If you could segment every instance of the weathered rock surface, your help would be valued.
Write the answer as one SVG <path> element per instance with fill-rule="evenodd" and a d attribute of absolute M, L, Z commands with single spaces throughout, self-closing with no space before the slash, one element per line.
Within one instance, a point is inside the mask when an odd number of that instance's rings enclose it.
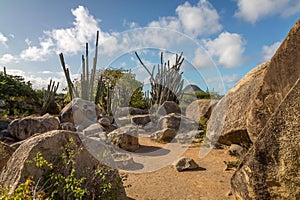
<path fill-rule="evenodd" d="M 233 194 L 239 199 L 299 199 L 300 195 L 300 158 L 300 139 L 299 135 L 300 131 L 300 81 L 299 78 L 295 85 L 285 98 L 277 110 L 270 119 L 252 147 L 245 156 L 240 166 L 233 176 L 231 182 Z"/>
<path fill-rule="evenodd" d="M 247 130 L 252 141 L 255 141 L 258 135 L 278 106 L 291 88 L 295 83 L 300 76 L 300 58 L 299 54 L 300 44 L 300 18 L 292 28 L 283 42 L 274 55 L 270 61 L 269 66 L 266 71 L 264 75 L 263 85 L 258 92 L 255 99 L 251 102 L 250 108 L 247 119 Z"/>
<path fill-rule="evenodd" d="M 151 115 L 147 114 L 145 115 L 136 115 L 131 117 L 131 123 L 134 125 L 141 125 L 143 126 L 147 124 L 151 121 L 150 116 Z"/>
<path fill-rule="evenodd" d="M 60 126 L 59 121 L 56 117 L 45 114 L 44 116 L 40 117 L 33 117 L 31 116 L 20 119 L 13 120 L 9 125 L 8 128 L 9 133 L 20 140 L 23 140 L 28 138 L 35 134 L 39 134 L 47 132 L 53 130 L 58 130 Z"/>
<path fill-rule="evenodd" d="M 188 132 L 192 130 L 194 130 L 198 128 L 198 124 L 195 122 L 179 114 L 173 113 L 163 116 L 158 120 L 156 129 L 158 130 L 167 129 L 165 128 L 173 129 L 180 132 Z"/>
<path fill-rule="evenodd" d="M 159 142 L 171 142 L 175 137 L 177 133 L 177 131 L 173 129 L 169 128 L 165 128 L 161 130 L 159 130 L 155 132 L 150 135 L 151 140 L 153 140 Z"/>
<path fill-rule="evenodd" d="M 128 126 L 121 127 L 113 131 L 108 134 L 108 137 L 112 143 L 116 145 L 122 149 L 129 151 L 137 151 L 135 150 L 139 149 L 138 134 L 138 128 L 139 127 L 130 125 Z"/>
<path fill-rule="evenodd" d="M 186 170 L 193 170 L 199 168 L 199 166 L 193 159 L 185 157 L 181 158 L 173 163 L 173 167 L 178 171 L 180 172 Z"/>
<path fill-rule="evenodd" d="M 217 102 L 216 100 L 206 99 L 199 99 L 192 102 L 192 103 L 188 105 L 185 112 L 185 116 L 188 118 L 197 122 L 199 122 L 200 118 L 203 117 L 207 118 L 207 120 L 210 116 L 213 108 L 216 104 Z"/>
<path fill-rule="evenodd" d="M 181 110 L 179 106 L 179 105 L 172 101 L 165 101 L 162 105 L 158 107 L 156 114 L 159 116 L 164 116 L 172 113 L 181 114 Z"/>
<path fill-rule="evenodd" d="M 70 146 L 68 147 L 76 152 L 75 160 L 76 176 L 78 177 L 86 177 L 85 182 L 88 190 L 96 195 L 101 195 L 100 190 L 95 190 L 93 189 L 101 186 L 101 179 L 95 179 L 93 171 L 102 165 L 106 169 L 107 167 L 94 158 L 82 145 L 81 140 L 77 134 L 73 132 L 58 130 L 39 135 L 31 138 L 25 141 L 19 147 L 13 154 L 9 160 L 6 166 L 2 171 L 0 178 L 0 184 L 4 186 L 11 185 L 12 191 L 21 183 L 25 182 L 26 178 L 33 175 L 34 180 L 42 185 L 45 180 L 37 180 L 44 176 L 47 170 L 44 168 L 38 168 L 34 162 L 26 162 L 32 160 L 36 156 L 37 152 L 40 152 L 44 158 L 50 163 L 57 163 L 57 166 L 65 167 L 63 160 L 58 158 L 67 150 L 63 147 Z M 117 170 L 113 170 L 110 172 L 114 177 L 118 177 Z M 93 194 L 89 196 L 85 199 L 91 199 Z M 71 138 L 74 142 L 73 143 L 69 142 Z"/>
<path fill-rule="evenodd" d="M 4 166 L 5 168 L 6 164 L 11 156 L 15 150 L 15 148 L 11 147 L 8 145 L 2 142 L 0 142 L 0 173 L 2 170 Z"/>
<path fill-rule="evenodd" d="M 63 108 L 59 115 L 59 118 L 61 123 L 68 122 L 74 123 L 77 130 L 81 131 L 85 128 L 94 123 L 96 123 L 99 116 L 99 108 L 92 102 L 78 98 L 75 98 L 68 104 Z"/>
<path fill-rule="evenodd" d="M 254 142 L 270 117 L 274 112 L 282 100 L 300 76 L 300 58 L 299 54 L 300 44 L 300 19 L 298 21 L 291 30 L 286 38 L 270 61 L 271 62 L 264 63 L 250 71 L 243 79 L 239 81 L 235 87 L 231 89 L 229 93 L 219 102 L 213 111 L 209 121 L 207 134 L 210 139 L 219 137 L 219 142 L 228 145 L 233 143 L 251 146 L 249 145 Z"/>
<path fill-rule="evenodd" d="M 233 143 L 238 144 L 249 145 L 251 142 L 247 130 L 247 117 L 251 102 L 254 98 L 262 84 L 263 77 L 269 64 L 268 63 L 264 63 L 250 71 L 247 75 L 238 82 L 218 103 L 213 110 L 208 124 L 207 134 L 210 139 L 215 135 L 219 135 L 219 142 L 224 144 L 229 145 Z"/>

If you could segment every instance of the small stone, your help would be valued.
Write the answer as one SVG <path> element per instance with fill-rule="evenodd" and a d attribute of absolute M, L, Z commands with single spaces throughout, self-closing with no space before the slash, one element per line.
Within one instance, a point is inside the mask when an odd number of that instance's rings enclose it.
<path fill-rule="evenodd" d="M 181 158 L 173 163 L 173 166 L 176 170 L 180 172 L 186 170 L 193 170 L 199 168 L 199 166 L 193 159 L 186 157 L 182 157 L 184 158 Z"/>

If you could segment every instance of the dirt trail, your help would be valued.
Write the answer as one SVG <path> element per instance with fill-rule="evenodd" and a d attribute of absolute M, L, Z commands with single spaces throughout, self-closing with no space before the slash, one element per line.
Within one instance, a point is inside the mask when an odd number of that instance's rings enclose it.
<path fill-rule="evenodd" d="M 133 185 L 125 190 L 129 200 L 130 199 L 143 200 L 154 200 L 158 199 L 175 200 L 195 200 L 200 200 L 205 199 L 210 200 L 215 200 L 234 199 L 234 197 L 227 195 L 230 190 L 230 179 L 234 171 L 225 171 L 226 166 L 224 161 L 232 161 L 237 159 L 226 154 L 224 149 L 214 149 L 205 157 L 201 160 L 199 157 L 200 146 L 191 146 L 183 155 L 194 159 L 200 167 L 205 168 L 205 170 L 199 170 L 178 172 L 173 168 L 170 165 L 155 171 L 146 173 L 128 173 L 128 179 L 125 183 L 125 185 Z M 145 147 L 150 146 L 157 146 L 162 147 L 163 145 L 151 141 L 147 138 L 140 139 L 140 144 Z M 143 149 L 139 150 L 143 152 Z"/>

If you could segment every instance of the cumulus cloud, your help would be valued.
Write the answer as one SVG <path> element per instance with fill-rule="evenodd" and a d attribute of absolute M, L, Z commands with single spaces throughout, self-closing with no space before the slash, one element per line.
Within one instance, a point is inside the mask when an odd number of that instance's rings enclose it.
<path fill-rule="evenodd" d="M 231 68 L 239 66 L 243 63 L 243 53 L 245 50 L 245 42 L 244 40 L 239 34 L 226 32 L 222 32 L 215 40 L 209 39 L 203 40 L 204 45 L 207 49 L 209 54 L 217 64 L 227 68 Z"/>
<path fill-rule="evenodd" d="M 8 39 L 5 35 L 4 37 L 4 34 L 0 32 L 0 43 L 5 46 L 7 47 L 7 43 Z"/>
<path fill-rule="evenodd" d="M 51 38 L 45 38 L 47 39 L 40 40 L 40 47 L 35 46 L 31 46 L 29 45 L 29 47 L 21 52 L 20 57 L 21 59 L 29 61 L 43 61 L 47 59 L 45 58 L 53 52 L 52 46 L 53 48 L 54 44 Z M 25 42 L 28 44 L 30 44 L 30 41 L 26 39 Z"/>
<path fill-rule="evenodd" d="M 268 61 L 272 58 L 279 46 L 280 46 L 281 42 L 277 42 L 273 43 L 273 44 L 269 46 L 265 45 L 262 48 L 262 62 Z"/>
<path fill-rule="evenodd" d="M 278 14 L 282 16 L 290 16 L 300 12 L 300 1 L 288 0 L 238 0 L 237 4 L 238 8 L 237 12 L 235 14 L 236 17 L 239 17 L 249 22 L 254 23 L 264 17 L 276 14 Z"/>
<path fill-rule="evenodd" d="M 13 62 L 17 62 L 17 60 L 13 55 L 9 54 L 4 54 L 4 56 L 3 54 L 1 58 L 0 56 L 0 62 L 1 64 L 5 64 Z"/>
<path fill-rule="evenodd" d="M 99 20 L 96 20 L 89 12 L 86 8 L 82 6 L 78 6 L 76 9 L 72 9 L 71 11 L 75 18 L 74 22 L 72 27 L 63 29 L 56 29 L 45 31 L 43 37 L 40 38 L 39 45 L 35 46 L 31 46 L 31 42 L 28 38 L 24 41 L 28 44 L 28 48 L 22 51 L 19 58 L 29 61 L 43 61 L 50 55 L 54 53 L 58 53 L 62 52 L 67 55 L 73 55 L 83 50 L 86 42 L 91 42 L 94 38 L 97 30 L 100 30 L 99 39 L 101 43 L 103 41 L 110 36 L 108 33 L 102 32 L 98 25 Z"/>
<path fill-rule="evenodd" d="M 222 26 L 219 22 L 219 17 L 218 13 L 210 3 L 206 0 L 200 0 L 196 6 L 192 6 L 188 1 L 183 4 L 178 6 L 176 10 L 176 16 L 172 16 L 162 17 L 157 21 L 150 22 L 149 25 L 151 27 L 158 27 L 174 29 L 189 35 L 190 36 L 195 38 L 199 36 L 205 36 L 219 32 L 222 28 Z"/>
<path fill-rule="evenodd" d="M 109 35 L 108 33 L 102 32 L 98 25 L 98 21 L 91 15 L 89 13 L 88 9 L 82 6 L 79 6 L 75 9 L 70 10 L 75 17 L 75 21 L 73 23 L 73 27 L 64 29 L 56 29 L 49 31 L 45 32 L 54 42 L 56 45 L 56 52 L 62 52 L 66 54 L 75 54 L 82 50 L 84 46 L 82 45 L 94 39 L 97 29 L 100 32 L 99 37 L 100 42 L 106 39 Z"/>
<path fill-rule="evenodd" d="M 193 59 L 192 63 L 195 67 L 199 69 L 204 68 L 208 68 L 213 66 L 214 64 L 211 57 L 210 56 L 203 48 L 197 48 L 195 51 L 194 55 L 194 59 Z"/>

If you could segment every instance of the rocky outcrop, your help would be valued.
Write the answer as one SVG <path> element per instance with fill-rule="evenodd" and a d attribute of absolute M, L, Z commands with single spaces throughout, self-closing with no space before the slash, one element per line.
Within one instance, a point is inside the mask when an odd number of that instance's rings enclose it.
<path fill-rule="evenodd" d="M 209 118 L 213 108 L 216 104 L 217 102 L 216 100 L 206 99 L 199 99 L 192 102 L 192 103 L 188 105 L 185 112 L 185 116 L 188 118 L 197 122 L 199 122 L 200 118 L 202 117 Z"/>
<path fill-rule="evenodd" d="M 58 130 L 60 126 L 59 124 L 59 120 L 55 117 L 48 114 L 43 115 L 45 116 L 39 117 L 33 117 L 31 116 L 20 119 L 13 120 L 9 125 L 8 128 L 9 133 L 20 140 L 23 140 L 28 138 L 35 134 L 39 134 L 47 132 L 53 130 Z"/>
<path fill-rule="evenodd" d="M 212 140 L 217 140 L 221 143 L 228 145 L 233 143 L 242 145 L 243 146 L 250 146 L 256 139 L 260 132 L 283 99 L 294 84 L 296 80 L 300 77 L 300 58 L 299 54 L 300 44 L 300 19 L 291 30 L 286 38 L 270 61 L 262 64 L 251 71 L 241 80 L 230 91 L 226 96 L 222 98 L 213 111 L 208 124 L 207 136 Z"/>
<path fill-rule="evenodd" d="M 255 99 L 253 99 L 250 108 L 247 119 L 247 130 L 252 141 L 255 141 L 258 135 L 278 106 L 299 77 L 300 77 L 300 58 L 299 54 L 300 44 L 300 18 L 289 32 L 287 36 L 270 61 L 269 67 L 267 69 L 264 75 L 263 84 L 257 94 Z"/>
<path fill-rule="evenodd" d="M 253 146 L 245 156 L 241 164 L 233 176 L 231 181 L 232 191 L 235 196 L 239 199 L 299 199 L 300 195 L 300 175 L 299 177 L 300 169 L 300 145 L 299 147 L 300 141 L 299 135 L 300 131 L 300 81 L 299 78 L 295 85 L 285 98 L 277 110 L 272 116 L 264 128 L 261 132 Z"/>
<path fill-rule="evenodd" d="M 62 158 L 62 154 L 68 155 L 71 150 L 75 152 L 74 161 L 73 163 L 76 170 L 75 175 L 77 178 L 82 177 L 86 177 L 84 184 L 90 193 L 90 196 L 86 196 L 85 199 L 92 199 L 92 195 L 101 196 L 101 192 L 98 188 L 103 184 L 101 178 L 95 178 L 96 171 L 100 166 L 103 169 L 110 169 L 91 155 L 82 144 L 82 142 L 77 133 L 67 131 L 57 130 L 30 138 L 22 143 L 12 155 L 0 176 L 0 184 L 4 186 L 11 186 L 11 192 L 21 183 L 24 183 L 26 179 L 30 176 L 34 178 L 35 182 L 42 186 L 45 181 L 42 176 L 48 174 L 50 168 L 45 167 L 37 167 L 35 162 L 33 160 L 39 151 L 43 158 L 49 162 L 47 163 L 53 163 L 53 167 L 62 167 L 61 171 L 55 168 L 57 172 L 67 176 L 69 174 L 63 174 L 71 170 L 63 169 L 67 166 Z M 116 170 L 111 170 L 107 170 L 107 178 L 117 178 L 118 174 Z M 57 197 L 58 199 L 62 199 L 62 197 Z M 111 187 L 115 187 L 113 183 Z"/>

